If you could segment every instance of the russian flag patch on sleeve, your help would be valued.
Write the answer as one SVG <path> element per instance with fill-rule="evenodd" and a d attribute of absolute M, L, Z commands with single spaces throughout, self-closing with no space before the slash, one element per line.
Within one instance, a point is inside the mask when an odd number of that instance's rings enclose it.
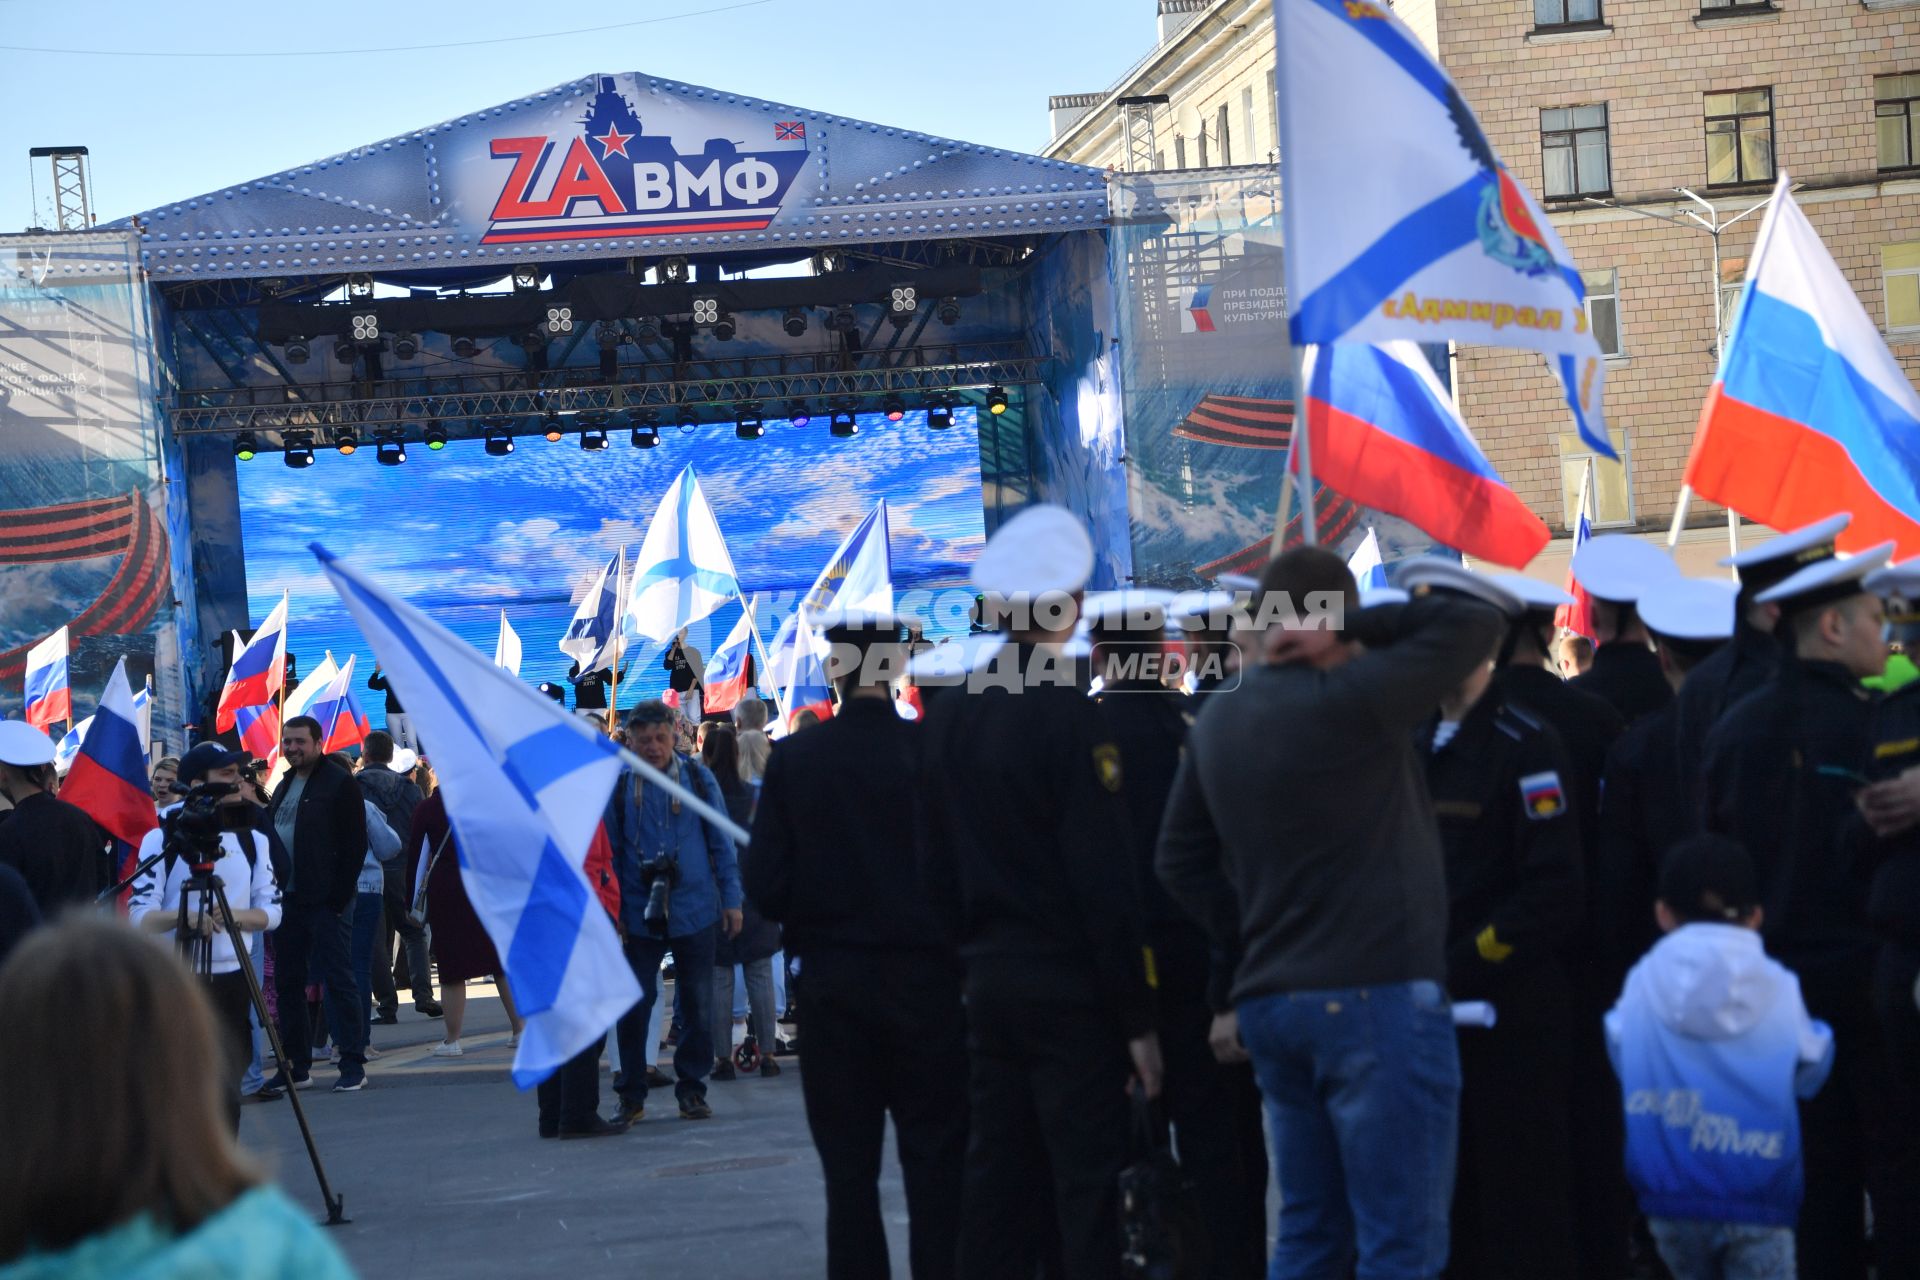
<path fill-rule="evenodd" d="M 1522 777 L 1519 781 L 1524 810 L 1531 820 L 1547 820 L 1558 816 L 1566 811 L 1567 803 L 1563 786 L 1556 771 L 1546 771 Z"/>

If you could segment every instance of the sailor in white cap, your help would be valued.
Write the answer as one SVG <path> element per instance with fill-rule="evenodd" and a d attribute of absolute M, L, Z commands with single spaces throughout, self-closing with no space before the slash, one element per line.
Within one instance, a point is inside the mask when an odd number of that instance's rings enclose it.
<path fill-rule="evenodd" d="M 1111 1272 L 1118 1221 L 1118 1174 L 1130 1159 L 1127 1078 L 1134 1074 L 1157 1096 L 1161 1071 L 1135 880 L 1119 871 L 1130 840 L 1122 758 L 1098 708 L 1078 688 L 1076 664 L 1060 652 L 1073 635 L 1080 596 L 1094 565 L 1094 548 L 1078 517 L 1055 505 L 1029 507 L 995 531 L 976 563 L 973 581 L 985 596 L 988 621 L 1008 631 L 1008 643 L 990 662 L 991 674 L 929 696 L 923 736 L 928 875 L 965 961 L 971 1055 L 971 1130 L 957 1271 L 966 1276 L 1027 1274 L 1049 1252 L 1062 1254 L 1068 1275 Z M 1052 1186 L 1053 1215 L 1032 1214 L 1036 1180 L 1044 1176 Z"/>
<path fill-rule="evenodd" d="M 1673 695 L 1652 651 L 1650 638 L 1634 607 L 1641 593 L 1654 584 L 1679 575 L 1679 570 L 1667 552 L 1640 538 L 1625 534 L 1608 534 L 1590 539 L 1574 553 L 1571 568 L 1574 579 L 1593 597 L 1592 614 L 1596 649 L 1590 669 L 1570 682 L 1612 705 L 1627 725 L 1667 704 Z"/>
<path fill-rule="evenodd" d="M 958 970 L 912 855 L 918 808 L 921 726 L 895 714 L 889 683 L 906 655 L 907 620 L 884 612 L 834 609 L 817 617 L 831 650 L 827 665 L 841 698 L 838 715 L 782 743 L 768 759 L 752 833 L 740 863 L 747 897 L 767 919 L 783 924 L 788 951 L 800 958 L 805 975 L 807 1031 L 801 1080 L 811 1134 L 824 1172 L 829 1218 L 828 1276 L 884 1275 L 889 1254 L 876 1185 L 887 1118 L 894 1120 L 909 1197 L 911 1253 L 916 1269 L 951 1275 L 958 1238 L 967 1134 L 966 1024 Z"/>
<path fill-rule="evenodd" d="M 1343 558 L 1322 546 L 1286 550 L 1263 569 L 1249 641 L 1265 655 L 1234 691 L 1209 700 L 1190 730 L 1156 853 L 1156 871 L 1169 893 L 1224 954 L 1238 954 L 1232 987 L 1238 1039 L 1262 1078 L 1287 1082 L 1266 1094 L 1281 1197 L 1295 1206 L 1335 1193 L 1324 1214 L 1287 1212 L 1280 1222 L 1282 1255 L 1356 1258 L 1360 1275 L 1388 1274 L 1405 1257 L 1423 1257 L 1448 1228 L 1445 1197 L 1407 1196 L 1407 1187 L 1448 1185 L 1457 1130 L 1458 1045 L 1449 1019 L 1437 1016 L 1447 975 L 1448 888 L 1415 733 L 1449 689 L 1490 659 L 1504 629 L 1497 610 L 1447 591 L 1422 588 L 1405 604 L 1359 610 L 1357 586 Z M 1364 1161 L 1340 1160 L 1329 1134 L 1344 1148 L 1393 1154 Z M 1322 1067 L 1341 1077 L 1338 1089 L 1315 1087 L 1311 1076 Z M 1339 1074 L 1354 1060 L 1367 1063 L 1363 1079 Z"/>
<path fill-rule="evenodd" d="M 84 811 L 55 797 L 49 790 L 56 744 L 42 731 L 19 720 L 0 720 L 0 791 L 13 807 L 0 823 L 0 865 L 12 866 L 27 882 L 42 915 L 49 918 L 68 906 L 90 904 L 113 880 L 113 868 L 106 852 L 107 838 Z"/>
<path fill-rule="evenodd" d="M 1861 1275 L 1866 1267 L 1862 1197 L 1873 1188 L 1876 1224 L 1893 1223 L 1896 1236 L 1920 1223 L 1911 1176 L 1900 1168 L 1903 1155 L 1886 1111 L 1884 1046 L 1868 995 L 1875 958 L 1858 830 L 1857 794 L 1869 784 L 1873 761 L 1875 702 L 1859 682 L 1882 672 L 1886 661 L 1882 602 L 1865 587 L 1866 576 L 1885 565 L 1893 548 L 1887 544 L 1851 557 L 1818 561 L 1758 595 L 1757 602 L 1779 604 L 1784 651 L 1776 672 L 1765 684 L 1726 712 L 1707 739 L 1703 792 L 1707 830 L 1742 841 L 1754 858 L 1764 913 L 1762 932 L 1767 952 L 1798 975 L 1808 1013 L 1832 1027 L 1839 1069 L 1802 1113 L 1805 1186 L 1796 1245 L 1800 1258 L 1819 1260 L 1821 1274 Z"/>
<path fill-rule="evenodd" d="M 1607 757 L 1597 856 L 1591 868 L 1589 891 L 1601 950 L 1597 972 L 1610 1008 L 1630 969 L 1661 936 L 1653 911 L 1661 863 L 1668 848 L 1699 831 L 1699 817 L 1685 801 L 1676 730 L 1680 704 L 1677 700 L 1641 720 L 1620 737 Z M 1734 632 L 1735 588 L 1725 580 L 1675 577 L 1643 593 L 1637 609 L 1655 641 L 1661 668 L 1678 694 L 1697 676 L 1699 665 L 1720 650 Z"/>
<path fill-rule="evenodd" d="M 1448 890 L 1447 989 L 1454 1000 L 1492 1000 L 1499 1012 L 1497 1027 L 1460 1035 L 1459 1156 L 1454 1193 L 1451 1264 L 1465 1274 L 1576 1275 L 1570 1093 L 1573 1055 L 1573 985 L 1564 956 L 1566 940 L 1582 923 L 1582 848 L 1569 767 L 1559 736 L 1534 713 L 1507 699 L 1493 681 L 1501 637 L 1442 702 L 1420 734 L 1428 788 L 1438 820 Z M 1510 620 L 1525 613 L 1525 601 L 1507 581 L 1446 564 L 1403 563 L 1399 581 L 1411 590 L 1455 592 L 1493 605 Z"/>
<path fill-rule="evenodd" d="M 1758 597 L 1800 570 L 1836 557 L 1836 540 L 1851 525 L 1851 514 L 1840 513 L 1787 532 L 1718 562 L 1736 571 L 1739 582 L 1734 633 L 1729 643 L 1695 667 L 1677 695 L 1677 755 L 1682 764 L 1682 795 L 1689 814 L 1700 813 L 1699 776 L 1708 735 L 1725 711 L 1762 685 L 1775 671 L 1781 649 L 1773 634 L 1781 611 L 1776 603 L 1762 603 Z"/>
<path fill-rule="evenodd" d="M 1125 765 L 1124 797 L 1131 817 L 1130 866 L 1141 902 L 1146 943 L 1153 956 L 1158 978 L 1154 1012 L 1165 1068 L 1164 1103 L 1212 1245 L 1218 1274 L 1261 1275 L 1265 1262 L 1267 1163 L 1263 1144 L 1260 1095 L 1249 1064 L 1218 1062 L 1208 1042 L 1216 1015 L 1230 1014 L 1227 990 L 1231 972 L 1217 974 L 1207 936 L 1168 896 L 1153 871 L 1156 842 L 1187 733 L 1189 698 L 1163 683 L 1169 649 L 1165 631 L 1172 592 L 1131 589 L 1088 597 L 1087 608 L 1099 708 Z"/>

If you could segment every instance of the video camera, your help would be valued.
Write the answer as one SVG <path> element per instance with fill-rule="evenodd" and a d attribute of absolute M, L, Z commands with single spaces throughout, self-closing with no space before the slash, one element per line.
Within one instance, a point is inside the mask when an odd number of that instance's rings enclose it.
<path fill-rule="evenodd" d="M 185 797 L 181 805 L 163 819 L 164 851 L 170 858 L 184 859 L 195 873 L 208 873 L 221 857 L 221 836 L 232 828 L 222 811 L 221 799 L 240 790 L 236 783 L 206 782 L 179 793 Z"/>
<path fill-rule="evenodd" d="M 658 938 L 669 937 L 669 917 L 670 895 L 681 875 L 676 854 L 664 852 L 654 858 L 641 861 L 639 865 L 641 879 L 647 890 L 647 899 L 642 918 L 650 934 Z"/>

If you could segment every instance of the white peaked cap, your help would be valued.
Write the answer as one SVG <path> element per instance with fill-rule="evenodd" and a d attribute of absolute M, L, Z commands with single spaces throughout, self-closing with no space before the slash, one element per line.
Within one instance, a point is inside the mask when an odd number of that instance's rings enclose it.
<path fill-rule="evenodd" d="M 1079 519 L 1065 509 L 1054 504 L 1040 504 L 1026 508 L 998 528 L 978 557 L 972 573 L 972 582 L 981 591 L 1004 599 L 1029 598 L 1052 592 L 1073 593 L 1083 588 L 1092 571 L 1095 553 L 1091 539 Z"/>
<path fill-rule="evenodd" d="M 1738 589 L 1730 580 L 1680 577 L 1656 584 L 1643 593 L 1636 606 L 1639 616 L 1649 630 L 1657 635 L 1675 640 L 1718 641 L 1730 638 L 1734 631 Z"/>
<path fill-rule="evenodd" d="M 1570 567 L 1575 580 L 1597 599 L 1614 603 L 1633 603 L 1651 586 L 1677 576 L 1681 573 L 1670 555 L 1652 543 L 1632 535 L 1612 534 L 1591 538 L 1574 553 Z"/>

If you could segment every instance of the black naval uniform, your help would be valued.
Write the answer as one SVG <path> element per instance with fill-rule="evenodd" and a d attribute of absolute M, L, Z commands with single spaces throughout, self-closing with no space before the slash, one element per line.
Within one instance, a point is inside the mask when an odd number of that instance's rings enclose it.
<path fill-rule="evenodd" d="M 25 796 L 0 821 L 0 865 L 10 865 L 27 882 L 41 916 L 52 919 L 69 906 L 91 906 L 98 894 L 115 882 L 115 869 L 107 852 L 108 838 L 84 811 L 43 791 Z"/>
<path fill-rule="evenodd" d="M 1561 954 L 1563 939 L 1582 919 L 1582 874 L 1579 829 L 1566 779 L 1570 771 L 1557 733 L 1491 689 L 1465 715 L 1453 736 L 1436 750 L 1434 729 L 1426 731 L 1428 781 L 1445 853 L 1449 903 L 1447 958 L 1449 992 L 1455 1001 L 1490 1001 L 1498 1017 L 1494 1028 L 1463 1027 L 1458 1035 L 1461 1069 L 1460 1134 L 1449 1275 L 1462 1278 L 1507 1277 L 1524 1280 L 1577 1275 L 1571 1147 L 1574 991 Z"/>
<path fill-rule="evenodd" d="M 1154 1028 L 1135 885 L 1127 859 L 1131 841 L 1119 750 L 1106 733 L 1100 711 L 1065 672 L 1041 673 L 1065 661 L 1057 647 L 1008 644 L 965 689 L 942 689 L 928 698 L 924 772 L 929 880 L 959 943 L 966 970 L 972 1124 L 963 1199 L 959 1273 L 967 1277 L 1029 1276 L 1048 1254 L 1070 1280 L 1108 1280 L 1119 1275 L 1117 1175 L 1129 1160 L 1128 1042 Z"/>
<path fill-rule="evenodd" d="M 1890 1181 L 1906 1207 L 1883 1211 L 1876 1204 L 1875 1253 L 1881 1276 L 1910 1278 L 1920 1275 L 1920 1135 L 1920 1007 L 1916 1007 L 1916 982 L 1920 980 L 1920 827 L 1881 840 L 1866 832 L 1863 838 L 1873 850 L 1866 859 L 1874 865 L 1868 899 L 1868 917 L 1878 941 L 1872 980 L 1872 996 L 1886 1050 L 1888 1090 L 1878 1124 L 1903 1141 L 1897 1152 Z M 1879 706 L 1871 776 L 1878 782 L 1920 766 L 1920 684 L 1909 684 L 1889 695 Z"/>
<path fill-rule="evenodd" d="M 1677 732 L 1679 701 L 1643 719 L 1622 735 L 1609 753 L 1604 781 L 1597 852 L 1589 887 L 1601 948 L 1600 962 L 1605 986 L 1617 997 L 1631 968 L 1661 937 L 1653 908 L 1662 861 L 1674 844 L 1698 832 L 1698 820 L 1688 815 Z"/>
<path fill-rule="evenodd" d="M 828 1276 L 833 1280 L 864 1280 L 890 1274 L 878 1189 L 887 1116 L 894 1120 L 910 1221 L 910 1261 L 914 1280 L 954 1276 L 967 1131 L 966 1035 L 958 958 L 942 942 L 914 857 L 921 726 L 901 719 L 889 698 L 853 697 L 844 702 L 838 715 L 777 745 L 768 760 L 751 839 L 740 860 L 747 896 L 767 918 L 785 924 L 787 948 L 802 960 L 797 986 L 807 1013 L 801 1076 L 809 1126 L 821 1159 L 828 1199 Z"/>
<path fill-rule="evenodd" d="M 1571 687 L 1597 696 L 1614 708 L 1627 726 L 1667 705 L 1673 699 L 1673 691 L 1662 671 L 1656 653 L 1643 640 L 1616 640 L 1597 646 L 1590 670 L 1568 681 Z"/>
<path fill-rule="evenodd" d="M 1729 710 L 1708 738 L 1704 771 L 1707 829 L 1739 839 L 1754 856 L 1765 915 L 1762 930 L 1768 952 L 1797 974 L 1809 1014 L 1832 1027 L 1836 1048 L 1834 1071 L 1819 1094 L 1801 1104 L 1806 1192 L 1796 1234 L 1800 1276 L 1858 1280 L 1866 1275 L 1862 1193 L 1872 1194 L 1878 1218 L 1904 1213 L 1911 1222 L 1917 1209 L 1895 1178 L 1898 1147 L 1885 1123 L 1886 1059 L 1870 993 L 1875 946 L 1867 920 L 1868 879 L 1853 796 L 1873 764 L 1875 700 L 1844 667 L 1784 657 L 1773 679 Z"/>
<path fill-rule="evenodd" d="M 1222 1064 L 1214 1058 L 1208 1040 L 1213 1014 L 1229 1011 L 1233 958 L 1215 954 L 1201 928 L 1174 904 L 1158 881 L 1153 864 L 1159 830 L 1181 757 L 1187 726 L 1184 695 L 1165 690 L 1152 680 L 1109 683 L 1096 700 L 1124 763 L 1123 792 L 1131 820 L 1133 869 L 1147 943 L 1157 972 L 1156 1017 L 1164 1064 L 1163 1102 L 1183 1168 L 1193 1183 L 1213 1250 L 1209 1277 L 1258 1279 L 1266 1274 L 1266 1194 L 1268 1168 L 1263 1139 L 1262 1102 L 1250 1063 Z"/>
<path fill-rule="evenodd" d="M 1597 915 L 1594 888 L 1599 881 L 1601 788 L 1607 761 L 1625 726 L 1621 714 L 1596 694 L 1577 688 L 1543 666 L 1514 664 L 1498 669 L 1493 689 L 1501 698 L 1538 718 L 1557 733 L 1567 758 L 1569 799 L 1578 818 L 1587 908 L 1582 926 L 1571 931 L 1561 954 L 1572 984 L 1577 1015 L 1573 1025 L 1571 1105 L 1576 1256 L 1586 1280 L 1617 1280 L 1627 1269 L 1627 1244 L 1633 1201 L 1624 1171 L 1624 1126 L 1618 1103 L 1618 1085 L 1607 1053 L 1602 1019 L 1619 992 L 1619 983 L 1608 981 L 1606 933 Z"/>
<path fill-rule="evenodd" d="M 1707 739 L 1729 709 L 1773 678 L 1781 662 L 1781 646 L 1773 634 L 1752 627 L 1741 617 L 1729 642 L 1693 667 L 1675 698 L 1674 720 L 1675 758 L 1681 768 L 1677 793 L 1686 835 L 1698 833 L 1704 821 L 1706 802 L 1702 785 Z"/>

